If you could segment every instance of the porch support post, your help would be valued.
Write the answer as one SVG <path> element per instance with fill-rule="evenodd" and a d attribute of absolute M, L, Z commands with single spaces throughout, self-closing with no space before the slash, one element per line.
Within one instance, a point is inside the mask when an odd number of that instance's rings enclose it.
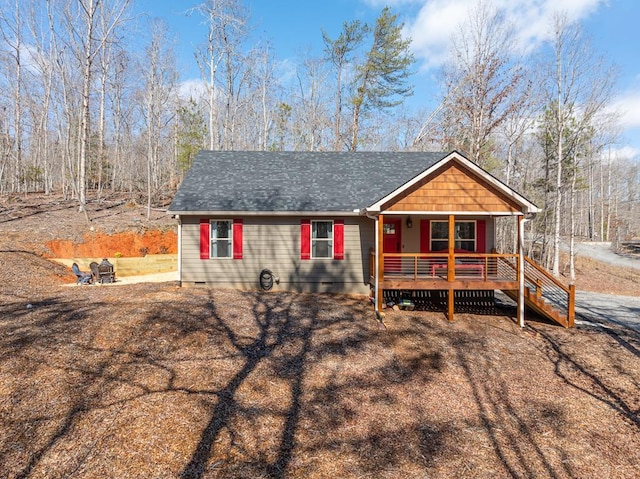
<path fill-rule="evenodd" d="M 455 219 L 454 215 L 449 215 L 448 226 L 448 246 L 447 281 L 452 282 L 455 278 L 455 262 L 454 258 L 455 242 Z"/>
<path fill-rule="evenodd" d="M 179 285 L 182 286 L 182 228 L 182 219 L 179 215 L 175 215 L 178 220 L 178 232 L 177 236 L 178 246 L 178 259 L 177 257 L 178 281 Z"/>
<path fill-rule="evenodd" d="M 521 215 L 517 216 L 518 226 L 518 264 L 517 266 L 519 293 L 518 291 L 517 317 L 520 327 L 524 328 L 524 316 L 525 302 L 524 295 L 525 291 L 524 258 L 524 216 Z"/>
<path fill-rule="evenodd" d="M 447 317 L 450 322 L 454 321 L 454 298 L 455 296 L 453 287 L 448 289 L 447 298 Z"/>
<path fill-rule="evenodd" d="M 455 215 L 449 215 L 448 222 L 448 247 L 447 270 L 447 281 L 452 283 L 455 279 L 455 261 L 454 257 L 455 247 Z M 447 301 L 447 315 L 449 321 L 454 321 L 454 298 L 455 296 L 453 287 L 449 287 Z"/>
<path fill-rule="evenodd" d="M 376 272 L 375 279 L 376 301 L 376 307 L 378 312 L 382 312 L 383 300 L 383 291 L 381 284 L 384 279 L 384 268 L 383 245 L 384 217 L 381 213 L 376 220 Z"/>

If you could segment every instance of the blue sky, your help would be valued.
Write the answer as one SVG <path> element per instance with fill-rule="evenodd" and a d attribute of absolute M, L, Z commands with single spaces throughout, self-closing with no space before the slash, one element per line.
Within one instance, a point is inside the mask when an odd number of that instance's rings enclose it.
<path fill-rule="evenodd" d="M 287 0 L 243 0 L 249 9 L 254 39 L 268 40 L 274 48 L 276 59 L 284 63 L 296 62 L 306 50 L 312 55 L 319 56 L 323 48 L 321 30 L 326 30 L 333 39 L 338 35 L 345 21 L 360 20 L 373 23 L 385 5 L 390 6 L 404 24 L 407 33 L 413 40 L 414 55 L 418 61 L 418 72 L 413 79 L 416 84 L 416 94 L 409 101 L 414 108 L 435 109 L 437 91 L 433 79 L 446 55 L 451 33 L 456 31 L 477 0 L 328 0 L 315 1 Z M 616 148 L 623 157 L 640 157 L 640 25 L 640 0 L 492 0 L 491 2 L 504 8 L 510 21 L 515 24 L 522 46 L 535 51 L 547 37 L 550 17 L 557 11 L 565 12 L 571 19 L 579 20 L 592 40 L 594 48 L 620 67 L 620 76 L 611 107 L 619 110 L 623 136 Z M 205 29 L 197 15 L 189 17 L 184 13 L 188 8 L 198 4 L 199 0 L 138 0 L 135 4 L 138 11 L 164 19 L 177 38 L 178 44 L 176 50 L 183 81 L 196 80 L 199 75 L 193 57 L 194 47 L 205 40 Z"/>

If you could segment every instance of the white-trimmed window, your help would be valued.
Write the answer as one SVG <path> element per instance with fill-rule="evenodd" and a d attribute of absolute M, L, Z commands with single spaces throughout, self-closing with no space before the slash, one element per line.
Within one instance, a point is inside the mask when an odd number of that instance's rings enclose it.
<path fill-rule="evenodd" d="M 210 220 L 210 241 L 211 245 L 210 252 L 210 257 L 215 258 L 231 258 L 233 254 L 233 220 Z"/>
<path fill-rule="evenodd" d="M 311 258 L 333 258 L 333 221 L 319 220 L 313 220 L 311 223 Z"/>
<path fill-rule="evenodd" d="M 454 228 L 454 248 L 465 250 L 471 252 L 476 252 L 477 246 L 476 221 L 455 221 Z M 443 251 L 448 249 L 448 221 L 442 221 L 432 220 L 430 230 L 430 239 L 431 251 Z"/>

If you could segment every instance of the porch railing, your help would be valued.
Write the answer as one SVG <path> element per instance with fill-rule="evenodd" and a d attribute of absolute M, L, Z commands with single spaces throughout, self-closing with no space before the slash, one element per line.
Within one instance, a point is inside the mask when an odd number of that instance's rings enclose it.
<path fill-rule="evenodd" d="M 381 274 L 381 279 L 394 279 L 399 278 L 417 281 L 422 280 L 436 279 L 453 280 L 458 279 L 488 281 L 494 280 L 507 281 L 517 281 L 517 274 L 511 265 L 516 265 L 517 254 L 501 254 L 455 253 L 450 261 L 448 253 L 383 253 L 383 270 Z M 375 254 L 371 251 L 370 260 L 371 277 L 375 278 Z M 451 263 L 453 267 L 451 273 L 449 271 Z"/>
<path fill-rule="evenodd" d="M 461 280 L 502 282 L 518 282 L 518 254 L 495 254 L 455 253 L 450 260 L 448 253 L 384 253 L 380 280 L 431 281 L 442 280 L 446 281 Z M 539 306 L 541 301 L 549 306 L 542 306 L 544 310 L 552 306 L 559 314 L 558 321 L 566 327 L 572 327 L 575 322 L 575 289 L 573 285 L 566 286 L 531 259 L 525 256 L 524 261 L 525 294 L 528 300 Z M 369 263 L 371 280 L 375 280 L 375 253 L 371 250 Z M 455 266 L 449 275 L 450 264 Z"/>

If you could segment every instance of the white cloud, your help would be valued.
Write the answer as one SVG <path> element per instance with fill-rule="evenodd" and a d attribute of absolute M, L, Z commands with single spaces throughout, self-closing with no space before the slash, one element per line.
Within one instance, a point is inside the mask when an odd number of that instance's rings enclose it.
<path fill-rule="evenodd" d="M 181 99 L 186 100 L 192 98 L 197 101 L 201 99 L 206 98 L 207 86 L 202 79 L 191 79 L 183 81 L 179 84 L 178 91 L 178 95 Z"/>
<path fill-rule="evenodd" d="M 415 55 L 423 60 L 425 68 L 439 67 L 446 60 L 452 34 L 458 31 L 467 19 L 472 8 L 481 2 L 478 0 L 420 0 L 421 5 L 415 18 L 406 21 L 406 34 L 412 38 Z M 555 13 L 565 13 L 570 20 L 580 20 L 596 12 L 599 6 L 606 3 L 604 0 L 494 0 L 487 2 L 504 11 L 506 20 L 515 27 L 517 40 L 521 48 L 528 51 L 535 49 L 549 36 L 551 21 Z"/>
<path fill-rule="evenodd" d="M 611 109 L 619 113 L 619 121 L 623 128 L 640 128 L 640 90 L 630 90 L 615 99 Z"/>
<path fill-rule="evenodd" d="M 605 151 L 602 156 L 606 159 L 607 155 L 611 155 L 611 159 L 632 159 L 640 157 L 640 150 L 632 146 L 627 146 L 622 147 Z"/>
<path fill-rule="evenodd" d="M 424 60 L 426 68 L 441 66 L 446 59 L 452 33 L 458 30 L 466 17 L 470 7 L 474 4 L 474 0 L 427 0 L 420 9 L 414 21 L 407 22 L 406 31 L 408 36 L 412 38 L 412 45 L 416 55 Z"/>
<path fill-rule="evenodd" d="M 626 91 L 615 99 L 609 109 L 609 112 L 614 113 L 621 127 L 623 128 L 625 141 L 629 141 L 629 145 L 616 151 L 619 158 L 640 158 L 640 88 L 635 89 Z"/>

